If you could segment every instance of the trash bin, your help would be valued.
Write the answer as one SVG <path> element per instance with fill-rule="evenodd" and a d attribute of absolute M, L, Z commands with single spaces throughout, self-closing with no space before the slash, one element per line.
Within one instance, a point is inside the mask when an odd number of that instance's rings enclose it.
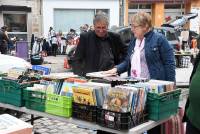
<path fill-rule="evenodd" d="M 28 59 L 28 50 L 29 52 L 28 47 L 28 42 L 26 41 L 17 41 L 16 44 L 16 56 L 22 58 L 26 60 Z"/>

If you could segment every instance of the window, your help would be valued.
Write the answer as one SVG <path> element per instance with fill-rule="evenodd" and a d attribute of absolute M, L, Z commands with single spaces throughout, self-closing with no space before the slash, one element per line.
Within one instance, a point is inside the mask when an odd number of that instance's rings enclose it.
<path fill-rule="evenodd" d="M 180 9 L 184 8 L 184 4 L 165 4 L 165 9 Z"/>
<path fill-rule="evenodd" d="M 8 32 L 27 32 L 27 15 L 25 14 L 3 14 L 4 24 L 8 26 Z"/>
<path fill-rule="evenodd" d="M 129 9 L 138 9 L 138 4 L 129 3 Z"/>
<path fill-rule="evenodd" d="M 109 9 L 55 9 L 54 12 L 54 28 L 56 32 L 60 31 L 64 32 L 64 33 L 69 31 L 71 28 L 75 29 L 77 33 L 81 32 L 79 30 L 80 26 L 85 25 L 83 24 L 93 25 L 93 18 L 96 12 L 97 13 L 101 11 L 104 12 L 108 14 L 108 19 L 109 17 Z M 58 21 L 61 20 L 63 21 Z"/>
<path fill-rule="evenodd" d="M 14 37 L 14 36 L 18 38 L 20 40 L 27 40 L 27 14 L 23 13 L 17 13 L 19 14 L 11 13 L 3 13 L 3 17 L 4 25 L 7 25 L 8 27 L 8 34 L 10 38 Z"/>
<path fill-rule="evenodd" d="M 140 4 L 139 7 L 139 9 L 151 9 L 151 5 L 149 4 Z"/>
<path fill-rule="evenodd" d="M 109 10 L 107 9 L 96 9 L 95 13 L 96 11 L 96 13 L 100 12 L 104 12 L 105 13 L 109 16 Z"/>

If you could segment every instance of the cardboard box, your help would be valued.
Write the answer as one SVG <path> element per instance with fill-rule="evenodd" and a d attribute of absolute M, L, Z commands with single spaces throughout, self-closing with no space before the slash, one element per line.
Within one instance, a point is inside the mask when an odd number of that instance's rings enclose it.
<path fill-rule="evenodd" d="M 19 119 L 8 114 L 4 114 L 0 115 L 0 134 L 32 134 L 32 132 L 33 126 Z"/>

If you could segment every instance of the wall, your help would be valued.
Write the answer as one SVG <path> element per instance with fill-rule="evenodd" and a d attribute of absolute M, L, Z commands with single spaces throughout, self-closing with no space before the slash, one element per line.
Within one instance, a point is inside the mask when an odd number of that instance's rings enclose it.
<path fill-rule="evenodd" d="M 192 5 L 190 6 L 195 7 L 200 7 L 200 0 L 191 0 L 192 2 L 191 3 Z"/>
<path fill-rule="evenodd" d="M 27 13 L 27 27 L 28 37 L 28 41 L 30 38 L 32 33 L 36 35 L 36 36 L 40 36 L 41 34 L 41 23 L 40 6 L 40 1 L 42 0 L 1 0 L 0 3 L 0 5 L 9 5 L 20 6 L 24 6 L 31 7 L 31 10 L 33 10 L 29 13 Z M 3 15 L 4 14 L 0 13 L 0 24 L 3 24 Z"/>
<path fill-rule="evenodd" d="M 109 9 L 110 11 L 110 26 L 115 25 L 119 26 L 119 1 L 117 0 L 43 0 L 43 32 L 44 36 L 47 36 L 49 28 L 49 27 L 54 25 L 53 22 L 53 14 L 54 8 L 61 9 Z"/>

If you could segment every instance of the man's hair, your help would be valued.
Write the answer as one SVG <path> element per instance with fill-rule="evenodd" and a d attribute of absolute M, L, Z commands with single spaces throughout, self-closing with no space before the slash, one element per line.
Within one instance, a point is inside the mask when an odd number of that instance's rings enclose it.
<path fill-rule="evenodd" d="M 109 25 L 109 20 L 107 14 L 103 12 L 101 12 L 97 13 L 94 17 L 93 22 L 94 26 L 97 22 L 103 22 L 101 21 L 106 22 L 107 25 Z"/>

